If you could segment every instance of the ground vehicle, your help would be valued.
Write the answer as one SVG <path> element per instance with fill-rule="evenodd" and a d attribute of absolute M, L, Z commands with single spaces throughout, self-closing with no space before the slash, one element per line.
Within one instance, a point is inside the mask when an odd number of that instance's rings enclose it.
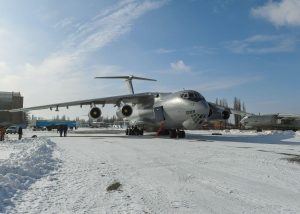
<path fill-rule="evenodd" d="M 34 130 L 43 130 L 47 129 L 49 131 L 53 130 L 51 129 L 56 129 L 61 125 L 67 125 L 69 129 L 73 129 L 73 128 L 77 129 L 77 126 L 76 121 L 57 121 L 41 120 L 37 120 L 34 125 Z"/>
<path fill-rule="evenodd" d="M 6 129 L 6 134 L 14 134 L 18 133 L 18 129 L 17 126 L 10 126 L 10 127 Z"/>

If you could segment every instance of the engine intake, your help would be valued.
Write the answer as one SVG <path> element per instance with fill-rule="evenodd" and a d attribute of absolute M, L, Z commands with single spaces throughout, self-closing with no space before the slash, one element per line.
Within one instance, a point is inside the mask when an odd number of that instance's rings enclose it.
<path fill-rule="evenodd" d="M 229 119 L 230 115 L 230 112 L 226 110 L 225 109 L 222 113 L 222 118 L 225 120 Z"/>
<path fill-rule="evenodd" d="M 225 120 L 229 119 L 229 118 L 231 114 L 230 110 L 227 109 L 229 108 L 217 106 L 212 106 L 214 105 L 209 104 L 210 110 L 209 109 L 208 119 L 211 120 Z"/>
<path fill-rule="evenodd" d="M 100 118 L 102 112 L 101 112 L 100 108 L 96 107 L 94 107 L 90 110 L 89 114 L 89 118 L 93 119 L 97 119 Z"/>
<path fill-rule="evenodd" d="M 131 115 L 133 112 L 133 110 L 131 106 L 129 105 L 124 105 L 121 110 L 123 116 L 127 117 L 131 116 Z"/>

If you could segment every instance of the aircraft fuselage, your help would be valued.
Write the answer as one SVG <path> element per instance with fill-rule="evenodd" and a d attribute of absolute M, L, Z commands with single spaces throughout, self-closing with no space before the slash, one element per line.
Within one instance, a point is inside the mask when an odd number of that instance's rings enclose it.
<path fill-rule="evenodd" d="M 131 125 L 139 125 L 139 121 L 143 121 L 143 124 L 148 124 L 145 127 L 146 130 L 154 130 L 162 126 L 166 129 L 199 129 L 204 121 L 207 119 L 209 112 L 209 105 L 201 94 L 195 91 L 190 90 L 186 90 L 173 93 L 157 93 L 157 95 L 154 99 L 152 105 L 147 106 L 143 105 L 135 105 L 132 116 L 127 118 Z"/>

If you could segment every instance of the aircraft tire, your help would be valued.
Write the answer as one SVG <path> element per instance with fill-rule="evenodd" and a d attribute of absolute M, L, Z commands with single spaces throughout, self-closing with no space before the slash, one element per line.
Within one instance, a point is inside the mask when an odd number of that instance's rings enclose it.
<path fill-rule="evenodd" d="M 179 138 L 185 138 L 185 131 L 181 130 L 177 132 L 178 139 Z"/>
<path fill-rule="evenodd" d="M 176 130 L 172 130 L 174 129 L 170 130 L 169 129 L 169 134 L 170 138 L 177 138 L 177 134 Z"/>

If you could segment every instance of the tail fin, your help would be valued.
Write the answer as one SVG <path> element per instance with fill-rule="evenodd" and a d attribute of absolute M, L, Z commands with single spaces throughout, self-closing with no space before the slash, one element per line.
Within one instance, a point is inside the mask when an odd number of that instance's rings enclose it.
<path fill-rule="evenodd" d="M 129 91 L 132 94 L 134 94 L 134 90 L 133 88 L 132 81 L 133 79 L 140 80 L 152 81 L 156 81 L 158 80 L 146 78 L 134 76 L 132 75 L 130 76 L 113 76 L 99 77 L 95 77 L 95 79 L 101 79 L 99 78 L 106 79 L 125 79 L 125 80 L 127 83 Z"/>

